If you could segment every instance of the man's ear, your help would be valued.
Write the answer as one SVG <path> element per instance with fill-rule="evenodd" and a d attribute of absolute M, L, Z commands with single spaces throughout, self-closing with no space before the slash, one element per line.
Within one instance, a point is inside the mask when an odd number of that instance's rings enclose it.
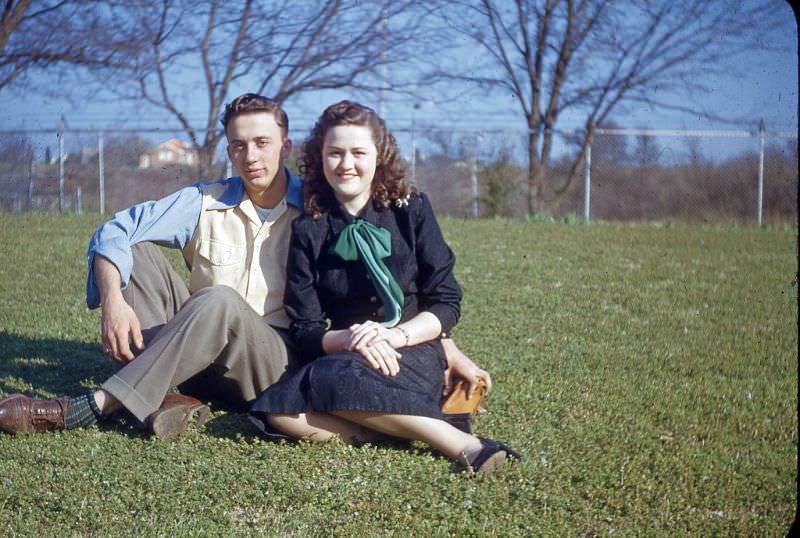
<path fill-rule="evenodd" d="M 231 154 L 232 153 L 232 149 L 230 144 L 227 144 L 226 147 L 226 151 L 227 155 L 231 162 L 233 162 L 233 158 Z"/>
<path fill-rule="evenodd" d="M 292 143 L 291 139 L 287 138 L 283 142 L 281 150 L 281 157 L 284 161 L 290 157 L 292 149 Z"/>

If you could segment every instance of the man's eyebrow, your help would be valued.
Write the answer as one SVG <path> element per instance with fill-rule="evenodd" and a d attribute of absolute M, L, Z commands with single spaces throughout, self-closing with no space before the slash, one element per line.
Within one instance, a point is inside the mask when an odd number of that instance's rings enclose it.
<path fill-rule="evenodd" d="M 273 137 L 269 135 L 265 135 L 261 136 L 257 136 L 253 138 L 253 140 L 258 141 L 270 141 L 274 138 Z M 239 143 L 246 143 L 246 139 L 244 139 L 235 138 L 230 141 L 230 144 Z"/>

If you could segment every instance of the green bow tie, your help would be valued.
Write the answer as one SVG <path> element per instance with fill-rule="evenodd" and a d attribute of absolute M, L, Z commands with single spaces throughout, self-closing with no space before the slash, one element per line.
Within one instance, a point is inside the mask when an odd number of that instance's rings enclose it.
<path fill-rule="evenodd" d="M 387 257 L 391 254 L 391 236 L 388 230 L 373 225 L 362 219 L 357 219 L 342 230 L 331 251 L 346 261 L 354 261 L 360 258 L 365 264 L 382 302 L 386 315 L 383 325 L 391 327 L 397 324 L 401 318 L 404 293 L 383 261 Z"/>

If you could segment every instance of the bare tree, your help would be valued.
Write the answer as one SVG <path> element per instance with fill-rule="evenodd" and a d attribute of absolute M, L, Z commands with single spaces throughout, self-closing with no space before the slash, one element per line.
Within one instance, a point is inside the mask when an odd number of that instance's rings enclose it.
<path fill-rule="evenodd" d="M 657 143 L 655 137 L 642 134 L 635 136 L 635 158 L 636 162 L 640 168 L 645 168 L 658 164 L 660 151 Z"/>
<path fill-rule="evenodd" d="M 455 43 L 466 38 L 472 61 L 443 63 L 439 58 L 430 78 L 441 82 L 464 81 L 483 89 L 511 92 L 528 127 L 528 211 L 541 211 L 547 198 L 565 194 L 583 161 L 587 147 L 591 144 L 595 126 L 601 124 L 623 103 L 637 103 L 659 108 L 704 113 L 693 108 L 691 102 L 667 102 L 665 90 L 680 91 L 687 95 L 709 89 L 704 84 L 712 74 L 729 74 L 730 59 L 757 39 L 758 32 L 771 31 L 781 23 L 773 2 L 758 0 L 746 3 L 717 0 L 438 0 L 430 10 L 447 25 L 442 39 Z M 566 111 L 584 118 L 582 141 L 566 182 L 556 187 L 548 184 L 548 173 L 558 121 Z"/>
<path fill-rule="evenodd" d="M 700 137 L 688 137 L 685 141 L 687 156 L 689 164 L 696 167 L 708 165 L 708 160 L 703 150 L 702 143 Z"/>
<path fill-rule="evenodd" d="M 592 145 L 592 164 L 606 168 L 621 167 L 626 165 L 629 161 L 628 146 L 628 137 L 614 134 L 604 134 L 596 133 Z M 583 133 L 577 133 L 567 140 L 573 143 L 575 148 L 581 148 L 583 143 Z M 596 127 L 604 129 L 617 129 L 621 127 L 613 120 L 609 119 Z"/>
<path fill-rule="evenodd" d="M 130 64 L 116 71 L 115 84 L 108 89 L 124 98 L 146 103 L 171 115 L 179 124 L 200 156 L 199 176 L 203 176 L 213 165 L 218 142 L 223 136 L 218 120 L 225 103 L 231 99 L 233 88 L 244 86 L 250 91 L 269 95 L 281 102 L 308 91 L 343 88 L 364 91 L 379 91 L 385 86 L 379 70 L 384 63 L 402 64 L 412 56 L 410 42 L 422 27 L 414 17 L 413 0 L 402 0 L 381 2 L 288 0 L 226 2 L 219 0 L 142 0 L 115 6 L 109 11 L 106 21 L 117 33 L 143 43 Z M 203 123 L 192 122 L 186 105 L 199 95 L 206 103 Z M 110 75 L 106 69 L 95 72 L 102 81 Z"/>
<path fill-rule="evenodd" d="M 122 66 L 132 42 L 119 40 L 102 25 L 97 23 L 102 19 L 101 9 L 106 2 L 88 0 L 6 0 L 0 15 L 0 90 L 18 81 L 32 70 L 66 66 Z"/>
<path fill-rule="evenodd" d="M 0 137 L 0 174 L 5 174 L 13 172 L 18 173 L 20 168 L 29 166 L 33 158 L 33 144 L 27 136 L 21 135 L 13 135 Z"/>
<path fill-rule="evenodd" d="M 467 147 L 472 141 L 473 136 L 469 135 L 459 135 L 449 129 L 435 128 L 427 129 L 423 127 L 419 129 L 427 147 L 427 151 L 423 152 L 432 155 L 442 156 L 457 160 L 464 160 L 469 158 Z"/>

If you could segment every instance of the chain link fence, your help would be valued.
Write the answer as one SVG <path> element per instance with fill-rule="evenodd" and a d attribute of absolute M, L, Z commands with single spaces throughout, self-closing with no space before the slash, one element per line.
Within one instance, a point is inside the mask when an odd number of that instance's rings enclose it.
<path fill-rule="evenodd" d="M 757 131 L 706 131 L 599 129 L 594 146 L 589 154 L 589 166 L 584 167 L 582 211 L 583 219 L 647 220 L 726 223 L 797 223 L 798 170 L 797 134 L 788 132 L 768 132 L 762 128 Z M 626 138 L 633 141 L 633 150 L 626 166 L 622 166 L 614 159 L 615 145 Z"/>
<path fill-rule="evenodd" d="M 798 166 L 797 132 L 765 131 L 704 131 L 597 129 L 587 159 L 573 167 L 577 133 L 559 133 L 560 155 L 549 163 L 544 192 L 535 201 L 538 212 L 529 215 L 526 156 L 527 131 L 507 129 L 453 129 L 412 127 L 395 129 L 411 181 L 429 194 L 438 213 L 465 218 L 498 216 L 579 220 L 666 221 L 702 223 L 797 224 Z M 0 131 L 0 212 L 89 212 L 112 213 L 141 201 L 160 198 L 200 179 L 208 180 L 226 176 L 231 172 L 221 143 L 216 163 L 206 177 L 199 177 L 196 154 L 178 130 L 94 130 L 66 129 L 59 131 Z M 308 130 L 294 128 L 293 136 L 298 143 Z"/>
<path fill-rule="evenodd" d="M 161 198 L 199 179 L 197 152 L 181 139 L 181 132 L 177 130 L 112 130 L 62 129 L 64 130 L 8 131 L 0 132 L 0 211 L 7 212 L 39 211 L 44 212 L 85 212 L 112 213 L 144 200 Z M 220 160 L 212 169 L 213 180 L 225 173 L 226 163 Z"/>
<path fill-rule="evenodd" d="M 597 129 L 585 159 L 574 164 L 580 133 L 568 132 L 560 133 L 564 155 L 549 162 L 544 190 L 534 202 L 538 213 L 528 212 L 528 169 L 518 164 L 526 153 L 527 131 L 474 131 L 447 135 L 452 138 L 462 135 L 458 143 L 443 144 L 439 134 L 427 135 L 437 143 L 416 143 L 432 153 L 427 155 L 416 152 L 413 161 L 417 185 L 431 193 L 437 212 L 463 217 L 503 216 L 573 221 L 584 220 L 651 221 L 733 224 L 798 224 L 798 154 L 797 133 L 765 130 L 731 131 Z"/>

